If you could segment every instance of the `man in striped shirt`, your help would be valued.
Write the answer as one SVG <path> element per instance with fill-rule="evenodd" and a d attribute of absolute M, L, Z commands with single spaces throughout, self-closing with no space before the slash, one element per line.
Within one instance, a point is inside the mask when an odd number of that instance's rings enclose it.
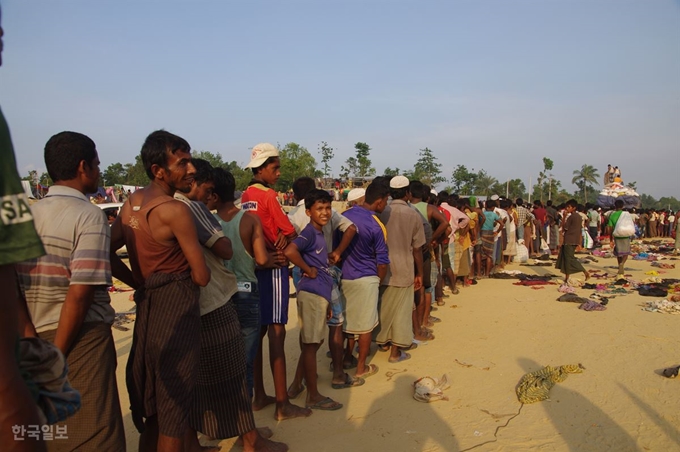
<path fill-rule="evenodd" d="M 39 336 L 54 343 L 67 357 L 69 379 L 72 386 L 81 392 L 83 408 L 69 420 L 68 439 L 59 441 L 62 450 L 79 450 L 116 451 L 125 450 L 125 440 L 115 372 L 117 363 L 116 352 L 111 332 L 114 315 L 107 289 L 113 283 L 109 261 L 110 231 L 106 216 L 100 208 L 91 204 L 85 194 L 97 191 L 100 173 L 98 156 L 94 141 L 84 135 L 74 132 L 62 132 L 50 138 L 45 147 L 45 161 L 48 173 L 55 183 L 50 189 L 47 196 L 32 207 L 36 229 L 44 244 L 47 255 L 19 263 L 17 267 L 21 290 L 27 303 L 31 318 L 22 318 L 24 336 Z"/>

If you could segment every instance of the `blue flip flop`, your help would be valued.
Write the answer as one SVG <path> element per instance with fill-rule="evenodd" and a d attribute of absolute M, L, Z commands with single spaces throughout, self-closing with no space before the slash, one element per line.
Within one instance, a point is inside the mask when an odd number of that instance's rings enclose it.
<path fill-rule="evenodd" d="M 391 363 L 396 363 L 401 362 L 407 360 L 411 358 L 411 355 L 408 353 L 401 351 L 400 350 L 400 355 L 397 359 L 393 359 L 391 358 L 387 360 Z"/>

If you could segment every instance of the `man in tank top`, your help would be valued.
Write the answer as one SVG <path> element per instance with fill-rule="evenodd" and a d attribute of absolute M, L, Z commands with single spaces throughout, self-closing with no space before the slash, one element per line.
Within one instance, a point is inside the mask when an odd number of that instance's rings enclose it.
<path fill-rule="evenodd" d="M 210 279 L 210 272 L 205 262 L 191 212 L 188 206 L 172 197 L 177 189 L 186 189 L 192 183 L 194 170 L 191 162 L 190 145 L 182 138 L 161 129 L 148 135 L 141 151 L 141 157 L 145 170 L 151 181 L 148 186 L 132 194 L 111 228 L 111 267 L 114 276 L 136 289 L 137 314 L 127 371 L 131 408 L 133 420 L 140 433 L 140 450 L 185 451 L 184 437 L 189 427 L 188 417 L 193 401 L 193 390 L 199 363 L 200 339 L 199 287 L 207 285 Z M 115 253 L 123 245 L 127 246 L 132 270 L 125 266 Z"/>

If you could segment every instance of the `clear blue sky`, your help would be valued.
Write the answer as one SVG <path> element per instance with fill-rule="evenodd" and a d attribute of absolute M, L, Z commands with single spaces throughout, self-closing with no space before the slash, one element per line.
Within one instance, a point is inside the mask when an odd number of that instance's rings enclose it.
<path fill-rule="evenodd" d="M 194 149 L 220 152 L 226 160 L 247 163 L 250 147 L 259 142 L 298 142 L 316 155 L 321 139 L 337 149 L 332 165 L 336 175 L 358 140 L 372 146 L 371 157 L 379 173 L 386 167 L 413 168 L 419 148 L 430 147 L 448 177 L 457 164 L 485 171 L 502 181 L 512 177 L 535 181 L 545 155 L 555 161 L 554 175 L 572 192 L 572 172 L 587 163 L 603 172 L 609 162 L 621 167 L 625 181 L 637 181 L 639 192 L 680 197 L 680 3 L 676 0 L 640 0 L 356 1 L 75 1 L 3 0 L 4 59 L 0 74 L 0 104 L 9 123 L 22 176 L 30 169 L 44 170 L 42 151 L 47 138 L 62 130 L 77 130 L 96 140 L 103 168 L 114 162 L 132 162 L 147 134 L 161 127 L 185 137 Z"/>

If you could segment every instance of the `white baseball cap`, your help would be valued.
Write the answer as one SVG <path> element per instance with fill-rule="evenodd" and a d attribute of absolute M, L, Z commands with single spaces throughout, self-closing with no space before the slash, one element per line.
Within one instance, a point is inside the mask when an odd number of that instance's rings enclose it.
<path fill-rule="evenodd" d="M 273 157 L 278 157 L 279 155 L 278 149 L 269 143 L 259 143 L 252 148 L 251 156 L 251 160 L 245 168 L 257 168 L 263 165 L 268 158 Z"/>

